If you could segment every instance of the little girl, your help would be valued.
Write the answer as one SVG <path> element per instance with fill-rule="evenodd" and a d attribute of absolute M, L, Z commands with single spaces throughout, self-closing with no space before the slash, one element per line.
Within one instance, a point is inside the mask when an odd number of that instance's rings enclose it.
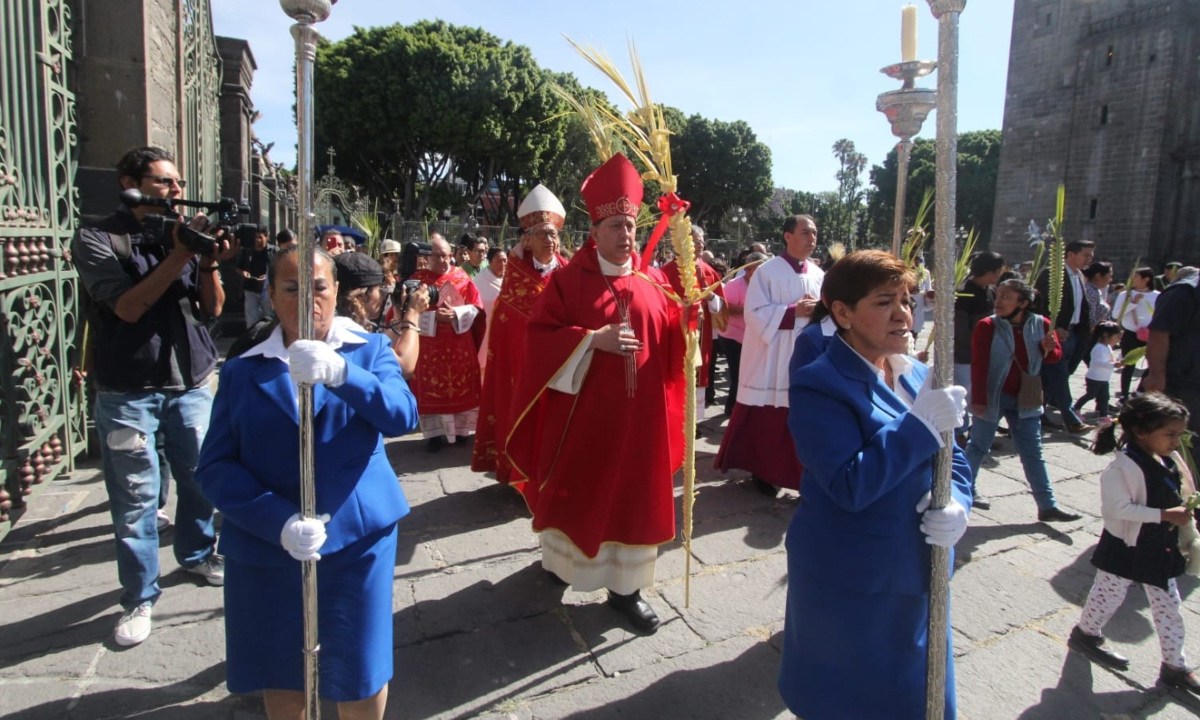
<path fill-rule="evenodd" d="M 1091 561 L 1098 571 L 1078 624 L 1070 633 L 1069 646 L 1096 662 L 1123 670 L 1129 667 L 1128 659 L 1107 647 L 1101 631 L 1123 601 L 1130 583 L 1142 583 L 1148 597 L 1163 657 L 1158 683 L 1200 693 L 1200 679 L 1184 665 L 1184 622 L 1180 612 L 1180 598 L 1175 579 L 1185 571 L 1185 559 L 1179 549 L 1180 528 L 1193 523 L 1193 513 L 1184 506 L 1184 500 L 1195 491 L 1190 474 L 1176 451 L 1186 430 L 1188 412 L 1180 403 L 1160 393 L 1133 394 L 1121 409 L 1117 423 L 1124 429 L 1118 445 L 1113 424 L 1100 430 L 1092 450 L 1101 455 L 1121 446 L 1122 450 L 1101 475 L 1103 531 Z"/>
<path fill-rule="evenodd" d="M 1122 335 L 1122 329 L 1115 322 L 1100 322 L 1094 330 L 1092 337 L 1093 344 L 1085 377 L 1086 393 L 1074 402 L 1073 410 L 1078 413 L 1089 400 L 1095 400 L 1097 417 L 1104 417 L 1109 415 L 1110 380 L 1115 370 L 1120 364 L 1114 350 Z"/>

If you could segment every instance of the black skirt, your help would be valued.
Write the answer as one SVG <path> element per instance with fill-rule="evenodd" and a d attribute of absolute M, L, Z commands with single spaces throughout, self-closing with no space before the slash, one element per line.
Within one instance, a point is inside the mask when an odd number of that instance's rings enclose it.
<path fill-rule="evenodd" d="M 1091 561 L 1095 567 L 1117 576 L 1140 583 L 1153 585 L 1166 590 L 1168 580 L 1184 573 L 1185 560 L 1178 548 L 1178 528 L 1168 523 L 1144 523 L 1140 531 L 1137 545 L 1132 547 L 1106 530 L 1102 534 Z"/>

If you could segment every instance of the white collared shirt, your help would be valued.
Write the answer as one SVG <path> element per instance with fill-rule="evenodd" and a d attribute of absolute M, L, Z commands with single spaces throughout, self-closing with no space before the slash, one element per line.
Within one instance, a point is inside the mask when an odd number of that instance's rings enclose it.
<path fill-rule="evenodd" d="M 330 347 L 336 350 L 345 345 L 354 345 L 363 344 L 367 341 L 358 333 L 367 334 L 366 330 L 353 321 L 346 317 L 336 316 L 333 320 L 325 341 Z M 288 349 L 284 344 L 282 327 L 278 325 L 267 339 L 243 353 L 242 357 L 262 356 L 268 358 L 276 359 L 288 366 L 290 354 Z"/>
<path fill-rule="evenodd" d="M 534 257 L 530 257 L 535 270 L 537 270 L 543 276 L 560 266 L 556 257 L 552 256 L 549 263 L 541 263 Z"/>
<path fill-rule="evenodd" d="M 900 354 L 887 355 L 887 360 L 891 367 L 894 381 L 893 391 L 906 405 L 911 406 L 915 398 L 908 391 L 899 378 L 910 370 L 914 366 L 907 356 Z M 878 377 L 880 381 L 886 384 L 886 376 L 883 370 L 868 360 L 847 342 L 847 347 Z"/>
<path fill-rule="evenodd" d="M 603 275 L 622 277 L 632 274 L 632 257 L 628 258 L 623 264 L 618 265 L 607 261 L 597 252 L 597 259 Z"/>
<path fill-rule="evenodd" d="M 1077 325 L 1081 320 L 1081 310 L 1084 299 L 1084 279 L 1082 273 L 1069 267 L 1066 270 L 1072 284 L 1073 304 L 1073 310 L 1070 325 Z"/>

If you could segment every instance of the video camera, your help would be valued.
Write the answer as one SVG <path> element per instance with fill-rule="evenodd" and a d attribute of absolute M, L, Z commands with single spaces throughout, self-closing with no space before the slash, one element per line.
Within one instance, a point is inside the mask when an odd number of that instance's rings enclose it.
<path fill-rule="evenodd" d="M 143 206 L 158 207 L 167 210 L 162 214 L 147 214 L 142 222 L 144 234 L 147 239 L 168 249 L 172 246 L 176 227 L 178 227 L 178 236 L 187 249 L 202 256 L 212 256 L 219 242 L 214 236 L 220 232 L 237 239 L 244 245 L 253 246 L 257 232 L 257 225 L 243 221 L 249 219 L 250 211 L 248 206 L 227 198 L 213 202 L 147 197 L 135 188 L 121 192 L 121 201 L 128 209 Z M 210 213 L 215 213 L 215 221 L 211 217 L 205 229 L 216 228 L 212 236 L 189 226 L 187 219 L 176 210 L 177 206 L 201 208 Z"/>

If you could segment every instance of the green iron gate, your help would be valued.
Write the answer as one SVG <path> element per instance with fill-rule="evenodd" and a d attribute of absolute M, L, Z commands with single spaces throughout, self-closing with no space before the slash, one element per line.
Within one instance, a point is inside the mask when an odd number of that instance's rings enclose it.
<path fill-rule="evenodd" d="M 18 512 L 37 485 L 73 468 L 73 458 L 84 449 L 86 417 L 81 385 L 72 379 L 80 343 L 79 280 L 69 261 L 69 247 L 76 223 L 75 164 L 72 154 L 75 126 L 73 94 L 68 91 L 65 74 L 71 54 L 70 21 L 67 0 L 0 0 L 0 336 L 0 484 L 8 497 L 0 497 L 0 537 L 6 532 L 9 512 Z"/>

